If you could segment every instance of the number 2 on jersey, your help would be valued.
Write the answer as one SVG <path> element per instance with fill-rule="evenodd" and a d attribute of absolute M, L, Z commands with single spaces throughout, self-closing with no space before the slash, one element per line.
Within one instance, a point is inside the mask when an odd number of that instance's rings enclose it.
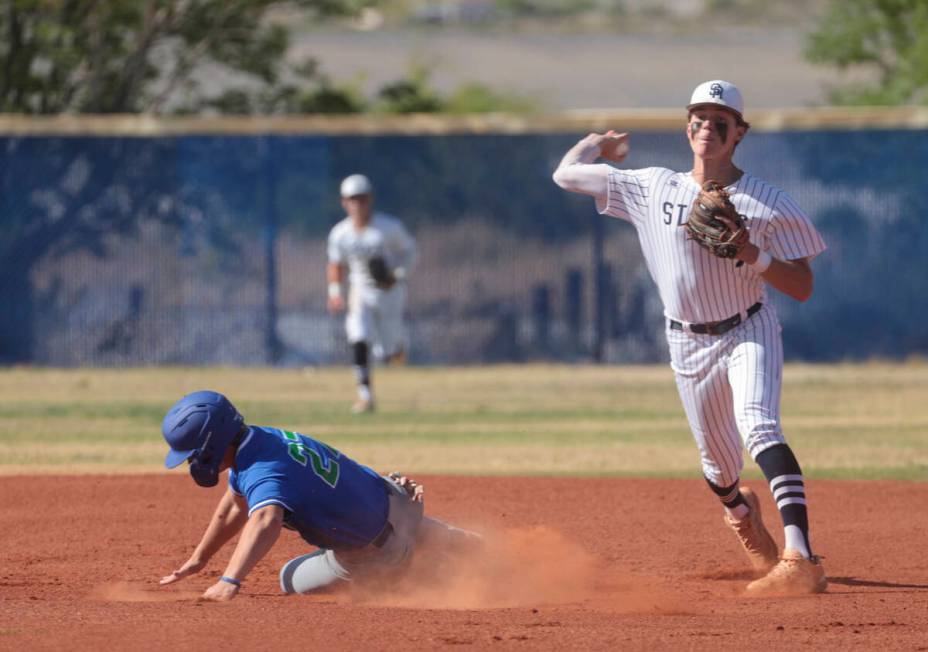
<path fill-rule="evenodd" d="M 341 455 L 338 451 L 320 442 L 319 443 L 328 453 L 328 464 L 324 466 L 321 456 L 315 451 L 301 442 L 298 435 L 290 431 L 282 430 L 286 439 L 290 440 L 288 450 L 290 457 L 305 467 L 309 461 L 313 472 L 329 486 L 334 489 L 339 479 L 340 465 L 336 460 Z"/>

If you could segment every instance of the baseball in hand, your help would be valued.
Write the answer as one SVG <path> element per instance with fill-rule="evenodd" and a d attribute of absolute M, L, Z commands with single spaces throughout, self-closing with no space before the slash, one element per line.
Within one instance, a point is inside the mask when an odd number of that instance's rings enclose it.
<path fill-rule="evenodd" d="M 628 134 L 624 132 L 620 133 L 610 130 L 605 135 L 605 137 L 601 144 L 601 156 L 609 160 L 620 162 L 625 159 L 629 151 Z"/>

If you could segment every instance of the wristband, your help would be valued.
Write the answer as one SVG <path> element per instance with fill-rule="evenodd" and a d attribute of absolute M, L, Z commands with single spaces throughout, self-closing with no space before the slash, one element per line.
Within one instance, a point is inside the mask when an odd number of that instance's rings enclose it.
<path fill-rule="evenodd" d="M 773 259 L 771 255 L 765 251 L 760 250 L 756 261 L 749 266 L 758 274 L 763 274 L 769 267 Z"/>
<path fill-rule="evenodd" d="M 233 585 L 237 587 L 237 588 L 241 588 L 241 581 L 238 580 L 232 577 L 226 576 L 221 576 L 220 581 L 228 583 Z"/>
<path fill-rule="evenodd" d="M 333 299 L 336 298 L 340 298 L 342 294 L 341 288 L 341 284 L 338 282 L 330 282 L 328 285 L 328 297 Z"/>

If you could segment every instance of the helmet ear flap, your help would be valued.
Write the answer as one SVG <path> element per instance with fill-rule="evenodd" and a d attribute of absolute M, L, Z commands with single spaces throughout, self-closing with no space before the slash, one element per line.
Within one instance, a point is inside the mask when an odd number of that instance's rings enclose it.
<path fill-rule="evenodd" d="M 213 435 L 212 429 L 207 434 L 202 446 L 192 457 L 190 461 L 189 468 L 190 475 L 198 485 L 205 487 L 210 487 L 214 486 L 218 483 L 219 469 L 219 461 L 214 461 L 214 453 L 211 440 Z"/>
<path fill-rule="evenodd" d="M 218 470 L 218 466 L 200 463 L 195 456 L 190 462 L 189 471 L 191 476 L 198 485 L 204 487 L 212 487 L 218 484 L 219 475 Z"/>

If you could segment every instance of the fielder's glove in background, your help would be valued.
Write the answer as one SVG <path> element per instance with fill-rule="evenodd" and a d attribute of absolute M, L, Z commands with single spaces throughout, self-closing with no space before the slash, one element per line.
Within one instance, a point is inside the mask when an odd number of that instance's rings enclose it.
<path fill-rule="evenodd" d="M 391 270 L 387 265 L 385 259 L 381 257 L 373 257 L 368 260 L 368 270 L 377 287 L 381 289 L 388 289 L 394 285 L 397 280 Z"/>
<path fill-rule="evenodd" d="M 715 181 L 709 179 L 704 184 L 694 203 L 687 221 L 684 226 L 690 238 L 716 256 L 722 258 L 735 258 L 748 242 L 749 234 L 743 218 L 738 213 L 731 201 L 729 195 L 722 185 Z"/>

